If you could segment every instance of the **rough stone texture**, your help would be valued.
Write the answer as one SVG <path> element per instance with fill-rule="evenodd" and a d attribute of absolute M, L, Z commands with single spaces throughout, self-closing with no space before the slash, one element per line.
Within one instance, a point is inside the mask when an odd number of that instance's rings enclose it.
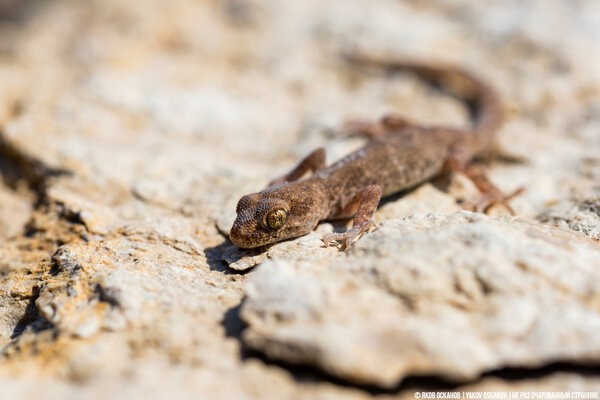
<path fill-rule="evenodd" d="M 576 231 L 582 232 L 593 239 L 600 240 L 600 197 L 581 200 L 570 200 L 564 201 L 543 211 L 537 218 L 541 221 L 563 227 L 567 227 Z"/>
<path fill-rule="evenodd" d="M 402 220 L 386 221 L 380 229 L 359 241 L 347 256 L 318 263 L 283 260 L 265 262 L 251 278 L 246 288 L 247 300 L 242 307 L 242 317 L 250 325 L 244 336 L 247 343 L 273 358 L 316 366 L 329 373 L 351 381 L 393 387 L 404 377 L 418 375 L 439 375 L 454 381 L 472 380 L 483 372 L 508 366 L 535 367 L 559 360 L 586 364 L 600 361 L 600 245 L 565 231 L 515 219 L 491 219 L 480 214 L 460 212 L 455 214 L 415 214 Z"/>
<path fill-rule="evenodd" d="M 20 196 L 18 194 L 2 185 L 0 188 L 0 241 L 17 235 L 21 233 L 23 227 L 30 217 L 31 211 L 31 203 L 28 198 L 27 194 Z"/>
<path fill-rule="evenodd" d="M 330 399 L 413 398 L 414 391 L 442 387 L 459 390 L 598 390 L 600 302 L 599 289 L 600 75 L 600 26 L 597 0 L 398 1 L 394 0 L 219 1 L 0 0 L 0 386 L 1 398 L 181 398 Z M 507 218 L 499 207 L 490 218 L 462 212 L 455 199 L 468 199 L 477 193 L 464 176 L 431 183 L 384 201 L 375 217 L 382 226 L 345 253 L 321 247 L 320 235 L 346 225 L 321 224 L 313 234 L 257 252 L 237 250 L 226 238 L 239 196 L 259 189 L 317 146 L 325 146 L 331 161 L 360 146 L 363 140 L 336 133 L 339 123 L 348 118 L 375 119 L 392 110 L 427 123 L 463 125 L 467 112 L 459 103 L 409 77 L 354 70 L 340 61 L 339 52 L 350 49 L 457 63 L 475 71 L 499 89 L 509 118 L 499 137 L 499 156 L 486 165 L 491 177 L 506 192 L 523 185 L 528 190 L 512 203 L 519 218 Z"/>

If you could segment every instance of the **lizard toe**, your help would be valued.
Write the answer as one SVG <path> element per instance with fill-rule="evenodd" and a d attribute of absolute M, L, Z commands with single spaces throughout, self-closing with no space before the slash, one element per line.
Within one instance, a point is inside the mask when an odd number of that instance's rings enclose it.
<path fill-rule="evenodd" d="M 525 189 L 521 187 L 508 195 L 504 195 L 500 193 L 484 193 L 478 198 L 474 201 L 467 202 L 462 205 L 464 209 L 480 213 L 486 213 L 493 205 L 498 204 L 504 207 L 511 215 L 515 215 L 514 211 L 508 202 L 513 198 L 522 193 Z"/>
<path fill-rule="evenodd" d="M 324 247 L 328 247 L 334 243 L 344 251 L 350 248 L 353 243 L 362 236 L 362 234 L 368 231 L 373 228 L 377 228 L 376 224 L 373 220 L 369 220 L 364 222 L 359 225 L 355 226 L 343 233 L 333 233 L 324 235 L 322 239 L 324 243 Z"/>

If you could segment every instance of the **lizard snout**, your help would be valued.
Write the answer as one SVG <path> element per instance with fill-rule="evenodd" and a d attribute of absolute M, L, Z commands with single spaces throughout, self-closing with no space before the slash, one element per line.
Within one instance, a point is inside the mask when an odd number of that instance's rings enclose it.
<path fill-rule="evenodd" d="M 262 240 L 258 236 L 252 229 L 248 229 L 244 224 L 240 224 L 237 218 L 230 231 L 229 237 L 232 242 L 238 247 L 243 248 L 251 248 L 258 247 L 264 244 Z"/>

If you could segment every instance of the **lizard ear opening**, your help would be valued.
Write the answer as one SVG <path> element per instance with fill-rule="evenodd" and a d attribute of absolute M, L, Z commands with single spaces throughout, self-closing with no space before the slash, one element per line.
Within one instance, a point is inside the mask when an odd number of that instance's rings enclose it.
<path fill-rule="evenodd" d="M 272 210 L 266 215 L 266 226 L 272 229 L 277 229 L 282 227 L 285 223 L 287 219 L 288 213 L 287 211 L 281 208 L 276 209 Z"/>

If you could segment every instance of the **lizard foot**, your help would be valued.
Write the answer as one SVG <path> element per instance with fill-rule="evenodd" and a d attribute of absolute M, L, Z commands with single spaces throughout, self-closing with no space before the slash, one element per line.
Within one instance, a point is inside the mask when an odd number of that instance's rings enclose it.
<path fill-rule="evenodd" d="M 485 213 L 492 206 L 496 204 L 502 205 L 511 215 L 515 215 L 513 210 L 508 203 L 511 199 L 524 192 L 525 188 L 521 187 L 508 195 L 504 195 L 500 193 L 495 191 L 484 193 L 476 200 L 463 203 L 462 207 L 467 210 L 481 213 Z"/>
<path fill-rule="evenodd" d="M 323 236 L 322 240 L 324 243 L 324 247 L 328 247 L 332 244 L 337 242 L 341 242 L 341 249 L 345 251 L 354 243 L 354 241 L 358 240 L 363 233 L 368 232 L 372 228 L 377 228 L 376 223 L 372 220 L 368 220 L 358 225 L 353 227 L 345 232 L 341 233 L 334 233 L 328 234 Z"/>

